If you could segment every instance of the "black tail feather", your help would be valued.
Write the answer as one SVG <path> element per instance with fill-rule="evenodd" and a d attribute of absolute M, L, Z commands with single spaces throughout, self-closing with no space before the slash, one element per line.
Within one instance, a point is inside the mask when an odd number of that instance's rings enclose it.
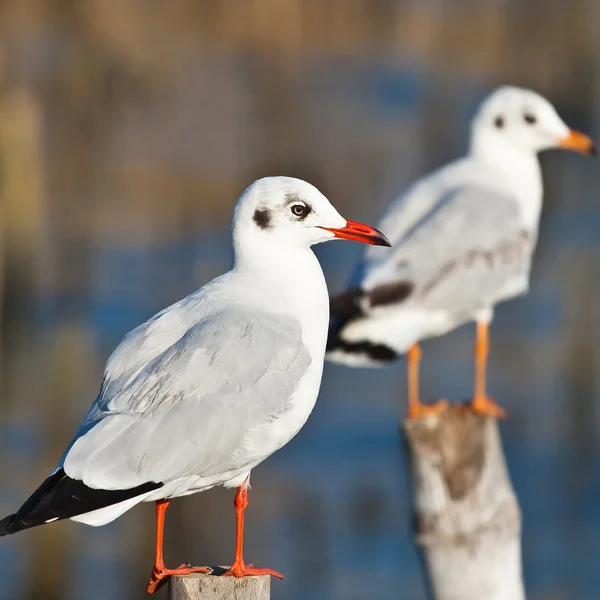
<path fill-rule="evenodd" d="M 57 520 L 69 518 L 116 504 L 162 487 L 162 483 L 149 482 L 133 488 L 120 490 L 107 490 L 91 488 L 85 485 L 81 480 L 73 479 L 66 475 L 63 469 L 59 469 L 44 481 L 40 486 L 15 514 L 5 517 L 0 523 L 0 536 L 8 535 L 26 529 Z"/>

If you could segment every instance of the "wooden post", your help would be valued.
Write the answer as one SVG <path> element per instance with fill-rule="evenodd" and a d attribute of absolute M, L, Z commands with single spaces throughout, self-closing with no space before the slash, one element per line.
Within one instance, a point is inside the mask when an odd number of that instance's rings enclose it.
<path fill-rule="evenodd" d="M 196 574 L 182 576 L 174 576 L 169 579 L 169 600 L 270 600 L 270 576 L 265 575 L 239 578 L 233 577 L 221 577 L 212 575 Z"/>
<path fill-rule="evenodd" d="M 416 540 L 422 552 L 424 565 L 433 600 L 524 600 L 525 595 L 522 577 L 520 536 L 521 530 L 521 513 L 506 467 L 497 421 L 481 416 L 462 406 L 454 406 L 439 414 L 405 422 L 404 429 L 406 436 L 416 518 Z"/>

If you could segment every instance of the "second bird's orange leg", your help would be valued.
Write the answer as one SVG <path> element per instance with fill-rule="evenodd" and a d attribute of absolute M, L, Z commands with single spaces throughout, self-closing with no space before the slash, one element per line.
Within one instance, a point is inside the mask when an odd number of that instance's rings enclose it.
<path fill-rule="evenodd" d="M 496 418 L 501 418 L 505 416 L 505 411 L 494 402 L 486 393 L 486 379 L 487 361 L 489 353 L 489 326 L 487 322 L 477 322 L 477 327 L 475 349 L 475 371 L 474 394 L 472 402 L 472 407 L 475 412 L 488 416 Z"/>
<path fill-rule="evenodd" d="M 234 504 L 236 511 L 236 546 L 234 563 L 224 576 L 233 576 L 238 577 L 261 575 L 270 575 L 282 579 L 284 578 L 282 574 L 270 569 L 260 568 L 256 568 L 251 564 L 245 565 L 243 556 L 244 513 L 248 505 L 248 479 L 242 485 L 237 488 Z"/>
<path fill-rule="evenodd" d="M 182 564 L 176 569 L 169 569 L 165 567 L 163 556 L 163 543 L 165 514 L 170 503 L 169 500 L 158 500 L 156 503 L 156 547 L 155 562 L 150 579 L 145 590 L 152 595 L 168 577 L 172 575 L 186 575 L 192 573 L 211 573 L 212 569 L 205 567 L 192 567 L 186 564 Z"/>
<path fill-rule="evenodd" d="M 419 344 L 414 344 L 409 350 L 407 354 L 407 371 L 408 393 L 408 419 L 413 419 L 428 415 L 437 414 L 447 408 L 447 402 L 441 400 L 431 406 L 422 404 L 420 400 L 419 387 L 419 369 L 422 353 Z"/>

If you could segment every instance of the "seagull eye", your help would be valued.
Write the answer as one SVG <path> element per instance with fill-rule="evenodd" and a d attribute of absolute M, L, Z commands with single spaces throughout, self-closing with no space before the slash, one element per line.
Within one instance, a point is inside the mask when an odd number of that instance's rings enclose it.
<path fill-rule="evenodd" d="M 306 217 L 310 213 L 311 209 L 307 205 L 303 204 L 293 204 L 290 209 L 294 216 L 301 219 Z"/>
<path fill-rule="evenodd" d="M 505 123 L 504 121 L 504 117 L 500 115 L 495 118 L 494 123 L 495 127 L 499 129 L 503 128 Z"/>
<path fill-rule="evenodd" d="M 525 113 L 523 119 L 524 117 L 524 120 L 527 124 L 532 125 L 536 123 L 538 118 L 534 115 L 530 113 Z"/>

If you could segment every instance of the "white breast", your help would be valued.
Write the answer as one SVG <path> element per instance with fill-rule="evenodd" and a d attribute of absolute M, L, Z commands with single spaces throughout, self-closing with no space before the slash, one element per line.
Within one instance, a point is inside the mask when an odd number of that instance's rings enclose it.
<path fill-rule="evenodd" d="M 329 301 L 326 282 L 320 265 L 312 250 L 295 254 L 293 263 L 293 272 L 287 269 L 289 277 L 281 276 L 281 270 L 274 269 L 278 274 L 277 285 L 270 285 L 271 293 L 266 307 L 271 312 L 290 315 L 300 322 L 303 342 L 309 353 L 311 360 L 310 366 L 291 397 L 288 410 L 276 420 L 268 422 L 248 433 L 247 440 L 247 448 L 249 459 L 253 462 L 262 460 L 279 449 L 293 438 L 305 423 L 313 409 L 320 389 L 323 368 L 329 318 Z M 265 307 L 264 296 L 257 292 L 257 296 L 262 298 L 262 306 Z"/>

